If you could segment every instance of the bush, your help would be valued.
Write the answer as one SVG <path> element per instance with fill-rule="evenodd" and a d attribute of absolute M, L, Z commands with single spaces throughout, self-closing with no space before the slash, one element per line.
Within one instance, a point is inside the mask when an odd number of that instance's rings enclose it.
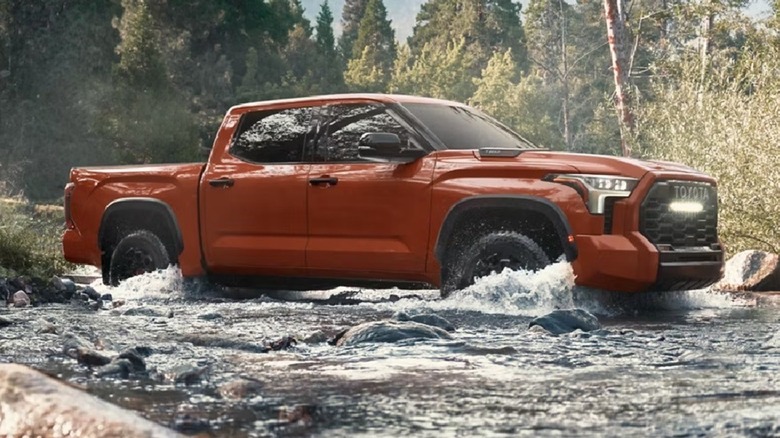
<path fill-rule="evenodd" d="M 33 277 L 47 278 L 60 274 L 74 267 L 63 259 L 61 248 L 61 237 L 64 220 L 62 208 L 54 206 L 35 206 L 19 200 L 11 199 L 0 199 L 0 276 L 6 276 L 27 275 Z"/>
<path fill-rule="evenodd" d="M 682 60 L 675 66 L 672 75 L 655 82 L 655 99 L 640 112 L 641 129 L 640 140 L 644 156 L 681 162 L 714 176 L 719 180 L 720 234 L 730 254 L 752 247 L 780 253 L 780 183 L 780 164 L 777 160 L 780 140 L 780 50 L 765 46 L 727 54 L 714 55 L 710 70 L 702 83 L 701 66 L 699 59 Z"/>

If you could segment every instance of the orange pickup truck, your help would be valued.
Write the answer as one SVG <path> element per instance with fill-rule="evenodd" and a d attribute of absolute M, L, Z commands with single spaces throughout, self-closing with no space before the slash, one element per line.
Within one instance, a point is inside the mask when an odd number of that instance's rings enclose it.
<path fill-rule="evenodd" d="M 65 193 L 66 229 L 63 239 L 66 260 L 101 267 L 105 284 L 116 284 L 131 276 L 177 264 L 185 277 L 205 277 L 218 283 L 295 289 L 383 283 L 438 286 L 445 296 L 503 268 L 538 270 L 559 259 L 572 262 L 577 284 L 617 291 L 685 289 L 703 287 L 720 279 L 724 254 L 717 233 L 718 210 L 716 180 L 681 164 L 548 151 L 537 147 L 487 115 L 457 102 L 408 96 L 347 94 L 253 103 L 231 107 L 219 128 L 207 163 L 72 169 Z"/>

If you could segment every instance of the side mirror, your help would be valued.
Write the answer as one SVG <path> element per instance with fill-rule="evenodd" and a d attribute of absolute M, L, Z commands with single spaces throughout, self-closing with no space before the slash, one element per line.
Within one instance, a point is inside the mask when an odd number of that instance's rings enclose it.
<path fill-rule="evenodd" d="M 410 163 L 426 155 L 426 151 L 416 148 L 405 148 L 397 134 L 380 132 L 366 133 L 361 136 L 358 147 L 359 157 L 368 161 L 381 162 Z"/>

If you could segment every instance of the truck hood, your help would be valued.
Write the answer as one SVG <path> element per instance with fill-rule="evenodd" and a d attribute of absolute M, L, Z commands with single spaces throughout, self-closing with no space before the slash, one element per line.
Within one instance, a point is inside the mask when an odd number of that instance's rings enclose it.
<path fill-rule="evenodd" d="M 515 157 L 482 156 L 478 150 L 466 151 L 449 150 L 436 152 L 439 158 L 445 162 L 467 164 L 463 161 L 473 162 L 475 157 L 481 165 L 491 165 L 503 167 L 518 167 L 535 169 L 539 171 L 553 173 L 582 173 L 604 175 L 615 175 L 626 176 L 639 179 L 649 172 L 661 172 L 707 177 L 700 172 L 683 164 L 660 161 L 652 161 L 602 155 L 580 154 L 565 152 L 558 152 L 539 150 L 532 150 L 524 151 Z"/>
<path fill-rule="evenodd" d="M 576 169 L 578 173 L 583 173 L 627 176 L 638 179 L 643 177 L 647 172 L 656 171 L 661 171 L 705 176 L 700 172 L 683 164 L 664 161 L 643 160 L 603 155 L 576 154 L 564 152 L 528 151 L 519 155 L 518 160 L 536 160 L 554 163 L 563 162 Z"/>

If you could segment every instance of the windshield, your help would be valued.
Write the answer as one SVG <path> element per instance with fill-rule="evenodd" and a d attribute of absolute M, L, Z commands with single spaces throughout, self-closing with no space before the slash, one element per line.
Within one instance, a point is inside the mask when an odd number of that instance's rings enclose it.
<path fill-rule="evenodd" d="M 471 108 L 441 104 L 415 103 L 405 103 L 401 105 L 416 117 L 443 142 L 447 149 L 476 149 L 489 147 L 494 148 L 513 148 L 520 149 L 537 148 L 533 144 L 490 117 Z"/>

